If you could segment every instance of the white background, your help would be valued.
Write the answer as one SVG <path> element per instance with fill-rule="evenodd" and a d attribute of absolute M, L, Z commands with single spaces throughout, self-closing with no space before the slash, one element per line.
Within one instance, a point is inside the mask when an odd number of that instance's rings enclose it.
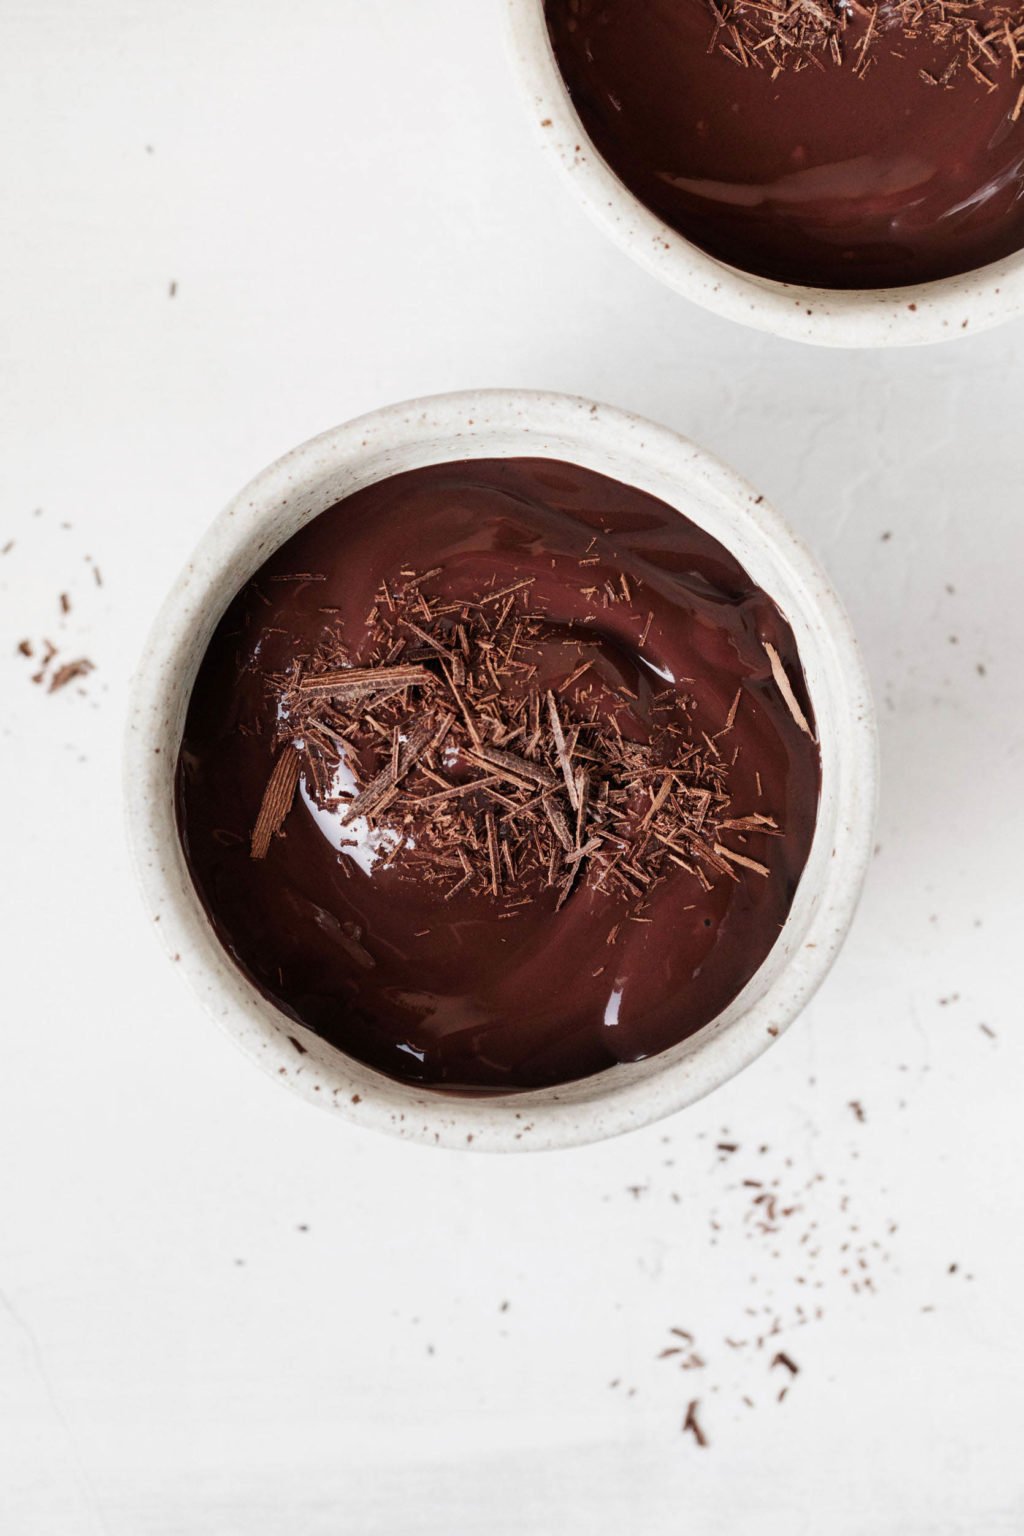
<path fill-rule="evenodd" d="M 516 1535 L 991 1536 L 1024 1530 L 1020 998 L 1024 866 L 1021 447 L 1024 331 L 1018 327 L 920 353 L 824 354 L 733 328 L 661 290 L 592 230 L 536 147 L 503 56 L 497 0 L 4 0 L 0 10 L 0 546 L 0 725 L 0 1528 L 6 1536 Z M 590 1150 L 496 1161 L 388 1143 L 320 1116 L 252 1069 L 205 1019 L 148 933 L 121 847 L 118 767 L 127 678 L 163 591 L 213 514 L 254 471 L 299 440 L 368 408 L 417 394 L 493 383 L 567 389 L 648 414 L 697 438 L 757 483 L 822 556 L 850 608 L 877 688 L 885 775 L 878 853 L 851 941 L 811 1010 L 767 1057 L 709 1101 L 662 1127 Z M 44 637 L 98 664 L 83 690 L 44 695 L 15 644 Z M 779 1233 L 759 1231 L 747 1179 L 779 1180 Z M 702 1370 L 669 1355 L 673 1326 L 695 1333 Z M 680 1427 L 691 1398 L 711 1444 L 703 1450 Z M 770 1363 L 779 1344 L 801 1369 L 780 1405 L 788 1370 Z M 776 1316 L 784 1334 L 755 1343 Z"/>

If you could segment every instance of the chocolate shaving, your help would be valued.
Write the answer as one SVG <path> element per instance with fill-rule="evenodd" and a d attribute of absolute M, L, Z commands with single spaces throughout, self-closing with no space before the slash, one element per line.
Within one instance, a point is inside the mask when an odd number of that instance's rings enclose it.
<path fill-rule="evenodd" d="M 300 754 L 289 745 L 280 753 L 267 784 L 252 835 L 250 852 L 253 859 L 262 861 L 267 855 L 272 839 L 280 830 L 293 804 L 300 773 Z"/>
<path fill-rule="evenodd" d="M 311 698 L 334 698 L 347 700 L 367 697 L 384 692 L 396 692 L 408 686 L 425 685 L 434 681 L 432 675 L 420 666 L 394 666 L 364 669 L 340 669 L 336 671 L 304 677 L 296 684 L 300 693 Z"/>
<path fill-rule="evenodd" d="M 485 814 L 485 820 L 488 854 L 490 864 L 491 882 L 491 891 L 494 896 L 499 896 L 501 888 L 501 879 L 496 826 L 493 813 L 488 810 Z"/>
<path fill-rule="evenodd" d="M 493 602 L 531 586 L 535 582 L 535 577 L 529 577 L 502 589 L 495 593 L 491 593 L 480 600 L 481 606 Z"/>
<path fill-rule="evenodd" d="M 724 726 L 718 735 L 724 735 L 731 731 L 734 725 L 742 695 L 742 689 L 738 689 L 731 706 Z"/>
<path fill-rule="evenodd" d="M 592 666 L 592 662 L 588 660 L 580 665 L 564 682 L 559 685 L 557 692 L 562 693 L 566 691 L 580 679 Z"/>
<path fill-rule="evenodd" d="M 551 799 L 545 799 L 544 804 L 545 813 L 558 841 L 567 853 L 571 853 L 574 848 L 574 843 L 568 822 L 559 808 Z"/>
<path fill-rule="evenodd" d="M 733 863 L 749 869 L 762 876 L 768 877 L 769 872 L 768 868 L 757 861 L 747 857 L 727 848 L 719 843 L 714 843 L 714 849 L 715 853 Z"/>
<path fill-rule="evenodd" d="M 487 747 L 474 754 L 482 764 L 504 769 L 511 777 L 514 782 L 520 781 L 545 787 L 553 787 L 557 782 L 556 776 L 542 764 L 532 762 L 515 754 L 492 747 Z"/>
<path fill-rule="evenodd" d="M 691 1432 L 699 1447 L 706 1448 L 709 1443 L 697 1417 L 697 1411 L 699 1407 L 699 1400 L 693 1400 L 688 1405 L 682 1427 L 683 1433 Z"/>
<path fill-rule="evenodd" d="M 549 716 L 559 761 L 566 787 L 573 810 L 578 809 L 578 799 L 572 766 L 554 694 L 549 690 L 547 697 Z"/>
<path fill-rule="evenodd" d="M 344 808 L 341 818 L 343 824 L 358 816 L 367 815 L 383 806 L 390 798 L 402 780 L 423 754 L 435 733 L 435 724 L 428 719 L 411 728 L 408 737 L 400 743 L 397 759 L 393 757 L 386 766 L 349 805 Z"/>

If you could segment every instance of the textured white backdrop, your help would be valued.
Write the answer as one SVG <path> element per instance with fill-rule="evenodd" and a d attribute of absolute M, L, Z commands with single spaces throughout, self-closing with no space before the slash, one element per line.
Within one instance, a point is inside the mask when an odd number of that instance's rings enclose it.
<path fill-rule="evenodd" d="M 595 234 L 537 152 L 502 56 L 498 0 L 6 0 L 0 9 L 0 541 L 0 699 L 0 1527 L 7 1536 L 379 1536 L 677 1536 L 1008 1536 L 1024 1529 L 1020 1047 L 1024 521 L 1020 509 L 1024 331 L 1012 328 L 937 351 L 822 354 L 732 328 L 662 291 Z M 862 638 L 879 699 L 885 781 L 878 856 L 850 945 L 806 1018 L 745 1077 L 666 1126 L 588 1151 L 497 1162 L 388 1144 L 321 1118 L 252 1070 L 202 1016 L 151 939 L 131 888 L 120 835 L 118 755 L 127 677 L 158 600 L 211 515 L 252 472 L 302 438 L 370 407 L 417 394 L 490 383 L 572 390 L 648 414 L 693 436 L 747 474 L 790 518 L 828 565 Z M 98 663 L 83 689 L 44 696 L 15 645 L 45 637 Z M 672 1354 L 674 1326 L 695 1334 L 701 1369 Z M 711 1443 L 702 1451 L 680 1425 L 693 1398 Z M 779 1234 L 755 1225 L 776 1177 Z M 788 1370 L 770 1363 L 779 1344 L 801 1369 L 781 1403 Z"/>

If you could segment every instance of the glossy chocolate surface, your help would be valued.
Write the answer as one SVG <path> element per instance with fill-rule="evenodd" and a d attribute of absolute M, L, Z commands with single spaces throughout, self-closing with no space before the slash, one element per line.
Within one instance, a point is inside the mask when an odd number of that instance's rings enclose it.
<path fill-rule="evenodd" d="M 710 0 L 545 0 L 549 27 L 558 62 L 587 133 L 610 167 L 641 201 L 679 232 L 729 265 L 776 280 L 832 288 L 900 286 L 965 273 L 1024 247 L 1024 114 L 1020 110 L 1024 73 L 1012 63 L 1013 44 L 985 41 L 1024 21 L 1024 12 L 985 3 L 964 7 L 983 45 L 952 39 L 932 24 L 909 32 L 893 6 L 848 6 L 839 41 L 840 60 L 820 46 L 801 60 L 791 52 L 780 69 L 739 60 L 727 29 L 717 33 Z"/>
<path fill-rule="evenodd" d="M 817 746 L 799 727 L 772 674 L 765 643 L 777 651 L 804 712 L 812 718 L 791 629 L 772 602 L 718 543 L 665 503 L 598 474 L 554 460 L 510 459 L 455 462 L 401 474 L 359 492 L 316 518 L 276 553 L 229 606 L 201 664 L 187 716 L 177 778 L 179 825 L 192 877 L 221 941 L 242 969 L 282 1010 L 344 1051 L 397 1078 L 471 1091 L 510 1090 L 566 1082 L 667 1049 L 713 1019 L 755 973 L 779 936 L 810 850 L 821 782 Z M 265 860 L 250 857 L 250 838 L 274 759 L 275 698 L 267 680 L 313 650 L 328 625 L 343 631 L 354 665 L 363 665 L 375 592 L 402 569 L 440 570 L 423 589 L 456 602 L 531 576 L 530 604 L 544 615 L 551 641 L 537 652 L 540 685 L 556 689 L 587 660 L 589 698 L 625 687 L 632 696 L 622 727 L 640 743 L 651 733 L 655 698 L 666 693 L 690 732 L 720 735 L 734 812 L 770 815 L 780 835 L 750 832 L 735 846 L 770 870 L 704 884 L 681 868 L 656 885 L 636 922 L 629 901 L 586 874 L 557 914 L 554 891 L 539 883 L 527 903 L 503 919 L 491 894 L 455 894 L 384 868 L 366 847 L 340 851 L 336 817 L 314 804 L 305 782 Z M 606 603 L 601 594 L 625 575 L 632 602 Z M 559 694 L 570 725 L 582 682 Z"/>

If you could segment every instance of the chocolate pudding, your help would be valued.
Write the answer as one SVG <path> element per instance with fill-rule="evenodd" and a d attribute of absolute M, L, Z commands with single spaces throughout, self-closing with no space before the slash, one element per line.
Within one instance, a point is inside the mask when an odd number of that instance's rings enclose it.
<path fill-rule="evenodd" d="M 793 633 L 776 606 L 717 541 L 663 502 L 596 473 L 549 459 L 462 460 L 407 472 L 360 491 L 318 516 L 274 554 L 229 605 L 202 660 L 189 705 L 177 773 L 178 819 L 189 871 L 220 940 L 244 973 L 285 1013 L 353 1057 L 404 1081 L 477 1092 L 525 1089 L 568 1082 L 666 1050 L 714 1019 L 752 978 L 780 936 L 812 844 L 821 776 L 813 720 Z"/>
<path fill-rule="evenodd" d="M 778 0 L 778 4 L 707 0 L 546 0 L 546 15 L 556 58 L 585 129 L 608 165 L 643 203 L 676 230 L 721 261 L 766 278 L 833 289 L 899 286 L 953 276 L 1005 257 L 1024 247 L 1024 9 L 999 4 L 912 0 L 874 5 L 855 0 Z"/>

